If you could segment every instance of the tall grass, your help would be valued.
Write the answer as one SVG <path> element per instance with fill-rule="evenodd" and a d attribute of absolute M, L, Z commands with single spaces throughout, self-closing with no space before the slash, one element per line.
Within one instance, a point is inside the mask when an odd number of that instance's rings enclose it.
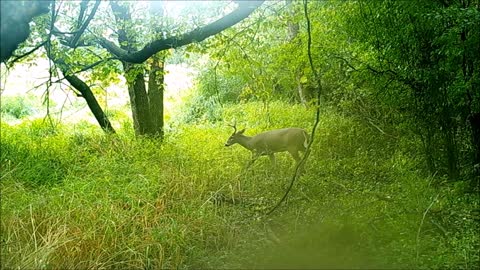
<path fill-rule="evenodd" d="M 294 162 L 287 154 L 278 154 L 277 167 L 273 168 L 267 159 L 259 159 L 250 170 L 243 170 L 250 153 L 236 145 L 226 149 L 223 145 L 232 130 L 224 123 L 180 126 L 171 129 L 163 143 L 149 139 L 132 139 L 130 130 L 120 130 L 118 135 L 108 136 L 99 132 L 97 127 L 84 125 L 82 129 L 60 126 L 54 129 L 37 121 L 11 126 L 2 122 L 1 159 L 2 216 L 1 223 L 1 259 L 3 268 L 36 269 L 82 269 L 237 268 L 378 267 L 453 267 L 474 268 L 478 260 L 478 236 L 473 209 L 478 208 L 478 196 L 461 194 L 462 184 L 445 184 L 438 178 L 424 177 L 419 165 L 421 161 L 414 150 L 418 142 L 413 138 L 383 135 L 374 129 L 327 108 L 323 113 L 313 152 L 306 166 L 307 172 L 295 186 L 286 203 L 270 216 L 262 216 L 283 194 L 292 173 Z M 313 113 L 302 107 L 273 102 L 267 110 L 260 104 L 252 103 L 225 107 L 222 118 L 227 122 L 234 118 L 252 134 L 268 128 L 295 126 L 309 128 Z"/>

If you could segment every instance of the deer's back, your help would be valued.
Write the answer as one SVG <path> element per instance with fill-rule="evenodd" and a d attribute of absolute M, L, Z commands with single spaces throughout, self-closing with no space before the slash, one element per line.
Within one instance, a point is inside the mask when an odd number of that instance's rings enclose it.
<path fill-rule="evenodd" d="M 303 129 L 299 128 L 284 128 L 282 129 L 273 130 L 260 133 L 252 138 L 256 151 L 267 152 L 298 151 L 305 151 L 308 140 L 308 136 L 307 132 Z"/>

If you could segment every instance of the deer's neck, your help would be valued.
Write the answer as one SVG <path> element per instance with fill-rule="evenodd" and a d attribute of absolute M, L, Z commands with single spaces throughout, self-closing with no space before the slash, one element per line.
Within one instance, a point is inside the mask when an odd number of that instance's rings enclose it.
<path fill-rule="evenodd" d="M 240 138 L 239 136 L 238 142 L 240 145 L 249 150 L 252 150 L 253 148 L 252 144 L 251 146 L 251 141 L 252 137 L 247 136 L 243 135 Z"/>

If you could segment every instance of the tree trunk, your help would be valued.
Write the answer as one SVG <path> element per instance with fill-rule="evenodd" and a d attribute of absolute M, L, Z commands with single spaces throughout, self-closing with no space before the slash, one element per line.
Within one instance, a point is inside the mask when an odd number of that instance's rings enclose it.
<path fill-rule="evenodd" d="M 301 103 L 305 106 L 307 106 L 307 101 L 306 96 L 304 92 L 305 90 L 303 85 L 302 84 L 301 80 L 302 74 L 301 72 L 297 72 L 296 80 L 297 82 L 297 89 L 299 98 Z"/>
<path fill-rule="evenodd" d="M 480 113 L 474 113 L 469 117 L 469 121 L 471 126 L 472 132 L 472 138 L 474 149 L 474 167 L 478 177 L 479 175 L 480 177 Z"/>
<path fill-rule="evenodd" d="M 288 10 L 287 29 L 287 41 L 291 43 L 291 42 L 295 42 L 295 45 L 301 46 L 301 40 L 299 39 L 295 40 L 299 32 L 299 26 L 298 22 L 294 19 L 295 13 L 293 2 L 293 0 L 285 0 L 286 5 Z M 305 88 L 301 81 L 303 74 L 303 67 L 297 68 L 295 73 L 297 85 L 297 91 L 300 102 L 305 106 L 307 106 L 307 98 L 305 92 Z"/>
<path fill-rule="evenodd" d="M 147 135 L 152 135 L 152 123 L 150 115 L 149 101 L 147 92 L 145 84 L 145 80 L 143 72 L 143 65 L 140 70 L 134 69 L 134 65 L 127 63 L 123 62 L 124 69 L 126 75 L 131 107 L 135 133 L 136 136 Z M 134 78 L 129 80 L 128 78 Z"/>
<path fill-rule="evenodd" d="M 478 61 L 478 49 L 471 52 L 468 50 L 467 39 L 468 31 L 464 28 L 460 34 L 460 38 L 463 46 L 462 65 L 462 71 L 465 85 L 470 85 L 470 88 L 466 87 L 466 96 L 468 112 L 468 116 L 467 119 L 470 123 L 472 139 L 473 153 L 473 167 L 474 177 L 472 178 L 471 185 L 472 190 L 478 190 L 480 182 L 480 113 L 478 112 L 474 113 L 475 109 L 475 99 L 473 94 L 478 87 L 472 79 L 474 77 L 475 61 Z M 468 7 L 466 2 L 464 2 L 464 8 Z"/>
<path fill-rule="evenodd" d="M 82 97 L 86 100 L 87 104 L 91 111 L 94 115 L 97 121 L 101 127 L 106 133 L 110 133 L 114 134 L 115 131 L 111 124 L 109 120 L 98 103 L 94 95 L 89 86 L 75 75 L 65 75 L 66 80 L 76 89 L 81 93 Z"/>
<path fill-rule="evenodd" d="M 444 142 L 446 149 L 448 174 L 449 180 L 457 180 L 458 176 L 459 176 L 457 152 L 455 140 L 455 126 L 451 117 L 450 108 L 448 102 L 443 109 L 443 115 L 442 128 L 444 132 Z"/>
<path fill-rule="evenodd" d="M 163 139 L 164 134 L 163 130 L 164 124 L 164 69 L 165 53 L 157 53 L 151 57 L 150 69 L 148 77 L 148 93 L 150 114 L 152 125 L 151 135 L 158 138 Z M 151 1 L 149 11 L 152 16 L 158 18 L 164 18 L 164 3 L 161 1 Z M 157 36 L 162 36 L 162 30 L 159 24 L 152 29 Z"/>
<path fill-rule="evenodd" d="M 289 17 L 288 21 L 287 22 L 288 31 L 287 33 L 288 41 L 292 41 L 298 34 L 299 30 L 299 26 L 298 22 L 295 21 L 293 17 L 295 16 L 295 12 L 294 7 L 292 4 L 292 1 L 294 0 L 286 0 L 286 4 L 288 9 Z"/>
<path fill-rule="evenodd" d="M 458 164 L 458 160 L 456 150 L 454 131 L 451 127 L 449 129 L 445 131 L 445 142 L 447 153 L 447 160 L 448 176 L 450 180 L 457 180 L 457 179 L 459 175 Z"/>
<path fill-rule="evenodd" d="M 91 89 L 87 84 L 75 75 L 71 74 L 68 74 L 70 69 L 63 59 L 54 59 L 50 53 L 49 55 L 50 49 L 45 48 L 47 55 L 59 68 L 64 75 L 66 80 L 70 83 L 70 85 L 80 92 L 82 97 L 84 98 L 88 106 L 102 129 L 107 133 L 116 133 L 108 118 L 100 106 Z"/>
<path fill-rule="evenodd" d="M 158 55 L 153 56 L 152 62 L 150 66 L 149 78 L 148 83 L 148 92 L 150 115 L 152 123 L 152 135 L 158 137 L 162 139 L 164 134 L 163 130 L 164 122 L 164 108 L 163 104 L 164 100 L 164 61 L 165 57 Z"/>
<path fill-rule="evenodd" d="M 132 112 L 132 117 L 136 136 L 149 135 L 152 133 L 152 125 L 151 121 L 149 103 L 147 91 L 145 83 L 144 72 L 144 67 L 141 63 L 137 65 L 122 61 L 125 76 L 127 83 L 130 100 L 130 104 Z M 134 51 L 135 40 L 131 36 L 127 35 L 127 31 L 132 31 L 128 25 L 131 21 L 131 16 L 128 7 L 120 5 L 120 4 L 114 1 L 109 2 L 114 15 L 118 29 L 118 41 L 121 48 L 127 51 Z"/>

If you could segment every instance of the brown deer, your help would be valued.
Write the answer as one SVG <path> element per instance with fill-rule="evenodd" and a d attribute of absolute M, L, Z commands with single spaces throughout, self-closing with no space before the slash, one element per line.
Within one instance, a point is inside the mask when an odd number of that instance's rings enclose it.
<path fill-rule="evenodd" d="M 244 135 L 245 129 L 243 129 L 237 132 L 236 124 L 230 126 L 234 127 L 234 131 L 225 144 L 225 146 L 230 146 L 237 143 L 252 152 L 252 158 L 248 164 L 247 167 L 253 164 L 258 157 L 265 155 L 269 155 L 272 164 L 275 164 L 275 153 L 288 151 L 298 164 L 301 159 L 298 152 L 305 152 L 309 142 L 309 138 L 308 134 L 304 129 L 298 128 L 287 128 L 279 129 L 263 132 L 251 137 Z"/>

